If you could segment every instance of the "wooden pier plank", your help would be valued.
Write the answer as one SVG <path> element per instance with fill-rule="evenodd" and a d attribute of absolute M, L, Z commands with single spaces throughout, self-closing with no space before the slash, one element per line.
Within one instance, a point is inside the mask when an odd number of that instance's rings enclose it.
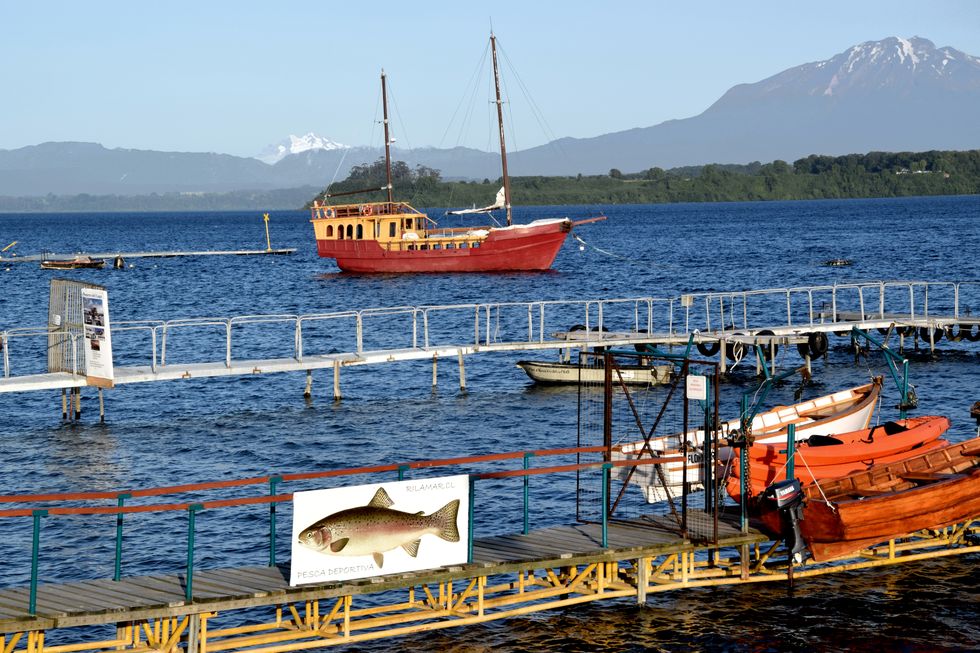
<path fill-rule="evenodd" d="M 601 524 L 580 524 L 539 529 L 528 534 L 490 536 L 473 541 L 473 563 L 444 568 L 425 570 L 398 575 L 319 585 L 289 586 L 287 567 L 251 567 L 198 570 L 194 577 L 194 600 L 216 610 L 263 605 L 274 605 L 307 599 L 369 593 L 385 588 L 391 589 L 467 577 L 475 573 L 490 575 L 541 565 L 549 567 L 585 564 L 601 560 L 629 558 L 632 551 L 665 553 L 691 547 L 683 539 L 642 521 L 609 524 L 610 548 L 601 548 Z M 43 585 L 38 588 L 38 618 L 27 614 L 28 588 L 0 590 L 0 628 L 4 632 L 20 631 L 28 623 L 52 623 L 58 626 L 112 623 L 185 614 L 191 606 L 185 600 L 184 576 L 178 574 L 130 577 L 117 582 L 107 579 Z M 760 541 L 766 538 L 757 533 L 745 536 Z"/>

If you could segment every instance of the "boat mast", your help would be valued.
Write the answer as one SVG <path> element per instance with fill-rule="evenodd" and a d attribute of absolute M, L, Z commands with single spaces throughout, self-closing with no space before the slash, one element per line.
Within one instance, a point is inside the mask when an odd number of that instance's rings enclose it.
<path fill-rule="evenodd" d="M 387 200 L 389 205 L 393 202 L 392 189 L 391 166 L 390 142 L 388 112 L 386 88 L 386 77 L 382 68 L 381 76 L 383 107 L 384 130 L 387 191 Z"/>
<path fill-rule="evenodd" d="M 502 103 L 500 89 L 495 35 L 491 32 L 490 40 L 491 44 L 494 73 L 500 144 L 501 157 L 507 225 L 512 225 L 512 215 L 510 185 L 507 167 L 504 127 L 502 111 Z"/>

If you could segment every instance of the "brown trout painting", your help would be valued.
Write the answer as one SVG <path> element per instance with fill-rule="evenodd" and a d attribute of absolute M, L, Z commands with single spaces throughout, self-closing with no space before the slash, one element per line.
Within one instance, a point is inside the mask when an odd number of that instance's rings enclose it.
<path fill-rule="evenodd" d="M 330 555 L 358 556 L 372 555 L 378 568 L 383 568 L 383 553 L 401 547 L 412 557 L 417 556 L 422 536 L 427 534 L 434 535 L 448 542 L 457 542 L 461 539 L 456 521 L 460 503 L 458 499 L 453 500 L 432 514 L 402 512 L 391 508 L 394 502 L 383 488 L 379 488 L 369 503 L 365 506 L 346 509 L 326 516 L 301 531 L 298 538 L 299 544 L 315 551 Z"/>

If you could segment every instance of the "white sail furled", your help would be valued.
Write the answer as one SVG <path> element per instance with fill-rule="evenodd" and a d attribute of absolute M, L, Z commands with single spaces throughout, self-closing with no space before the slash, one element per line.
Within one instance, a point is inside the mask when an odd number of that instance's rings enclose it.
<path fill-rule="evenodd" d="M 446 212 L 449 215 L 454 215 L 475 214 L 488 213 L 494 210 L 505 208 L 505 191 L 503 187 L 497 193 L 494 204 L 486 207 L 451 211 Z"/>

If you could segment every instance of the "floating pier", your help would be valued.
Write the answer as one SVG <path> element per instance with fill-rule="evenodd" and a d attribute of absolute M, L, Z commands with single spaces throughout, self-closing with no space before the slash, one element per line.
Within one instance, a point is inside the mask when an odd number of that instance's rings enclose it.
<path fill-rule="evenodd" d="M 82 252 L 69 254 L 45 253 L 41 254 L 9 257 L 0 257 L 0 264 L 36 262 L 47 260 L 70 260 L 78 256 L 84 256 L 94 259 L 114 260 L 119 259 L 126 260 L 140 258 L 164 258 L 210 256 L 247 256 L 270 255 L 292 255 L 297 248 L 258 249 L 256 250 L 204 250 L 200 251 L 184 250 L 160 251 L 110 252 L 102 252 L 92 253 Z"/>
<path fill-rule="evenodd" d="M 633 298 L 395 307 L 301 315 L 247 315 L 218 318 L 122 321 L 112 323 L 114 385 L 306 371 L 304 396 L 313 396 L 313 371 L 332 371 L 332 399 L 342 399 L 341 372 L 344 368 L 419 360 L 431 361 L 433 387 L 438 383 L 438 361 L 457 361 L 459 389 L 466 390 L 465 357 L 490 353 L 555 350 L 565 354 L 597 347 L 658 347 L 670 350 L 694 345 L 705 360 L 717 360 L 723 375 L 737 365 L 754 366 L 757 376 L 775 375 L 778 363 L 789 369 L 800 363 L 777 355 L 780 347 L 791 347 L 804 365 L 826 354 L 830 337 L 849 337 L 857 356 L 865 346 L 858 334 L 873 334 L 890 353 L 924 345 L 934 352 L 940 339 L 962 347 L 980 341 L 980 282 L 873 282 L 856 284 L 681 295 L 673 298 Z M 0 393 L 62 390 L 62 415 L 70 415 L 64 394 L 70 391 L 76 420 L 80 415 L 79 392 L 91 384 L 85 374 L 82 334 L 52 323 L 46 326 L 13 328 L 0 331 Z M 255 357 L 254 353 L 271 350 L 289 353 L 275 357 Z M 100 388 L 100 419 L 105 417 L 104 391 Z M 51 372 L 52 351 L 63 364 Z M 190 350 L 196 359 L 181 359 Z M 754 355 L 758 344 L 764 355 Z"/>
<path fill-rule="evenodd" d="M 276 564 L 276 504 L 290 501 L 292 495 L 279 493 L 283 484 L 366 473 L 401 478 L 415 470 L 523 459 L 525 466 L 470 475 L 471 497 L 478 499 L 478 481 L 510 478 L 539 486 L 531 478 L 576 472 L 608 483 L 610 466 L 637 463 L 584 463 L 531 468 L 527 461 L 559 456 L 596 454 L 594 447 L 503 454 L 245 479 L 126 491 L 0 497 L 1 502 L 23 507 L 0 511 L 0 519 L 34 520 L 31 585 L 0 588 L 0 628 L 7 653 L 60 653 L 104 650 L 203 653 L 210 651 L 259 651 L 273 653 L 349 644 L 482 623 L 603 600 L 630 599 L 642 604 L 654 593 L 697 587 L 792 581 L 819 575 L 980 552 L 980 518 L 938 530 L 918 532 L 862 551 L 857 558 L 801 567 L 779 544 L 753 528 L 739 528 L 737 517 L 713 516 L 683 504 L 680 512 L 641 515 L 631 519 L 613 518 L 611 508 L 595 521 L 530 528 L 528 491 L 524 492 L 525 531 L 486 536 L 470 534 L 468 561 L 462 564 L 340 582 L 290 586 L 288 565 Z M 43 541 L 41 523 L 71 514 L 73 519 L 103 520 L 117 514 L 115 578 L 43 584 L 37 572 Z M 195 553 L 209 545 L 195 538 L 195 519 L 206 519 L 210 511 L 268 509 L 269 521 L 268 563 L 208 569 L 195 568 Z M 175 511 L 187 513 L 187 562 L 183 572 L 124 577 L 123 517 L 139 512 L 143 521 Z M 220 490 L 266 485 L 270 491 L 236 498 L 206 498 Z M 98 638 L 90 627 L 114 627 L 114 636 Z M 159 499 L 194 492 L 195 502 Z M 46 644 L 49 634 L 57 634 L 57 645 Z M 263 546 L 259 542 L 252 550 L 261 557 Z M 26 537 L 31 529 L 18 529 Z"/>

